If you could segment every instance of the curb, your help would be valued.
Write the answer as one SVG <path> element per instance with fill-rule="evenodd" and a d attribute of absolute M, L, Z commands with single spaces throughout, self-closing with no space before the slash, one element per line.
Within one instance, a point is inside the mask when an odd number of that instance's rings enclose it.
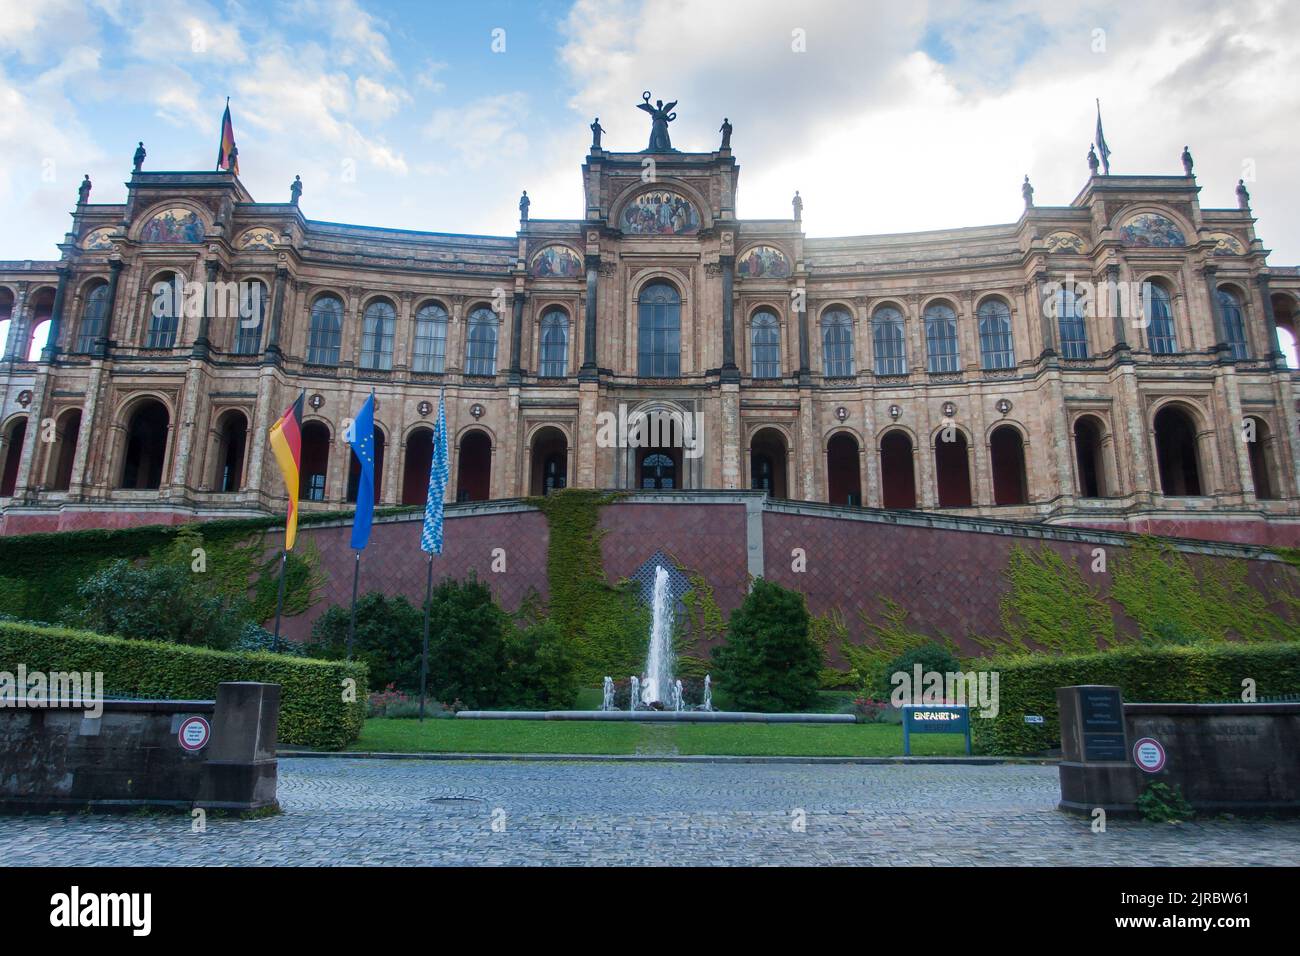
<path fill-rule="evenodd" d="M 529 762 L 592 762 L 601 763 L 624 762 L 726 764 L 830 764 L 853 765 L 954 765 L 977 766 L 1006 765 L 1056 765 L 1060 759 L 991 756 L 911 757 L 800 756 L 627 754 L 465 753 L 415 753 L 282 751 L 277 754 L 278 759 L 322 759 L 327 758 L 361 760 L 504 761 Z"/>

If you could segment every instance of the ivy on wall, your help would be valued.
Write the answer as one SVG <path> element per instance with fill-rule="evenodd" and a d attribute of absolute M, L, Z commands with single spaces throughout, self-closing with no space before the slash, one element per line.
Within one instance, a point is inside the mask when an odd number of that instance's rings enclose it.
<path fill-rule="evenodd" d="M 572 642 L 579 682 L 598 685 L 604 677 L 638 673 L 644 656 L 651 614 L 627 581 L 611 586 L 605 576 L 601 544 L 604 533 L 599 526 L 600 507 L 617 499 L 620 495 L 587 489 L 563 489 L 544 497 L 527 499 L 547 518 L 549 533 L 547 568 L 550 621 L 564 638 Z"/>
<path fill-rule="evenodd" d="M 1008 645 L 1021 650 L 1046 650 L 1056 653 L 1093 653 L 1114 643 L 1114 623 L 1110 607 L 1096 587 L 1087 582 L 1078 567 L 1044 544 L 1036 553 L 1015 544 L 1011 550 L 1007 566 L 1003 572 L 1010 588 L 1001 596 L 1000 607 L 1004 636 L 994 642 L 1004 651 Z"/>

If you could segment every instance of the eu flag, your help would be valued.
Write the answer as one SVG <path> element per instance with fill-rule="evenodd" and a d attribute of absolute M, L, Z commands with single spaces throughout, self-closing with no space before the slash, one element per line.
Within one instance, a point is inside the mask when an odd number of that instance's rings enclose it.
<path fill-rule="evenodd" d="M 350 546 L 359 551 L 367 546 L 372 524 L 374 508 L 374 478 L 375 456 L 374 421 L 374 397 L 373 392 L 366 400 L 354 419 L 349 443 L 360 467 L 355 514 Z"/>

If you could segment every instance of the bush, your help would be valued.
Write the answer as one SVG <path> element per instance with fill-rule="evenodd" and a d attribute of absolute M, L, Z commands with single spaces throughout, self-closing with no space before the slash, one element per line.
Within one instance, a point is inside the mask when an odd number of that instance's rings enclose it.
<path fill-rule="evenodd" d="M 258 681 L 281 685 L 279 740 L 283 743 L 337 750 L 357 740 L 365 714 L 367 676 L 364 665 L 307 660 L 263 653 L 235 653 L 156 642 L 124 639 L 59 628 L 46 628 L 23 624 L 0 623 L 0 670 L 14 671 L 21 662 L 28 670 L 102 672 L 107 695 L 153 699 L 214 699 L 218 683 L 229 681 Z M 344 702 L 344 680 L 356 681 L 356 701 Z"/>
<path fill-rule="evenodd" d="M 930 643 L 909 650 L 890 661 L 877 676 L 874 687 L 877 696 L 883 700 L 891 700 L 894 690 L 892 675 L 901 672 L 906 673 L 910 680 L 914 674 L 914 666 L 919 663 L 923 672 L 953 673 L 961 671 L 960 663 L 946 647 L 935 643 Z"/>
<path fill-rule="evenodd" d="M 1119 686 L 1126 702 L 1191 702 L 1241 701 L 1242 680 L 1253 678 L 1259 698 L 1296 693 L 1300 688 L 1300 643 L 1249 644 L 1220 642 L 1188 646 L 1126 647 L 1095 654 L 1056 657 L 1024 656 L 980 661 L 979 670 L 999 673 L 999 711 L 996 718 L 981 718 L 972 713 L 972 733 L 975 749 L 984 754 L 1030 754 L 1059 746 L 1060 731 L 1055 689 L 1066 686 L 1095 684 Z M 1026 725 L 1022 719 L 1029 713 L 1045 717 L 1042 725 Z"/>
<path fill-rule="evenodd" d="M 551 709 L 568 709 L 573 706 L 578 690 L 573 651 L 554 626 L 540 621 L 527 627 L 512 630 L 508 636 L 506 650 L 508 661 L 503 701 L 513 708 L 542 710 Z"/>
<path fill-rule="evenodd" d="M 726 643 L 713 649 L 718 682 L 737 709 L 764 712 L 799 711 L 808 708 L 816 698 L 824 653 L 809 634 L 809 617 L 803 595 L 760 578 L 754 581 L 753 588 L 730 617 Z"/>
<path fill-rule="evenodd" d="M 1194 815 L 1194 810 L 1185 798 L 1179 785 L 1169 786 L 1161 782 L 1153 782 L 1137 798 L 1137 807 L 1143 818 L 1150 822 L 1160 822 L 1177 823 L 1191 819 Z"/>
<path fill-rule="evenodd" d="M 502 701 L 506 687 L 506 636 L 511 625 L 509 617 L 496 603 L 488 586 L 471 574 L 464 582 L 446 579 L 432 592 L 430 608 L 429 693 L 434 698 L 445 701 L 460 700 L 467 709 L 476 709 L 495 706 Z"/>
<path fill-rule="evenodd" d="M 272 652 L 272 647 L 276 646 L 276 653 L 300 658 L 306 654 L 306 650 L 302 644 L 281 639 L 277 645 L 273 633 L 255 622 L 247 622 L 242 630 L 239 638 L 230 650 L 237 651 L 257 651 Z"/>
<path fill-rule="evenodd" d="M 222 649 L 231 647 L 239 638 L 246 618 L 228 600 L 210 591 L 204 578 L 185 565 L 168 561 L 145 567 L 119 559 L 91 575 L 77 590 L 79 606 L 65 613 L 66 622 L 97 633 L 129 638 Z"/>
<path fill-rule="evenodd" d="M 422 612 L 401 596 L 390 598 L 378 592 L 369 592 L 358 598 L 353 657 L 367 665 L 372 684 L 383 687 L 393 685 L 400 690 L 418 693 L 423 622 Z M 346 658 L 350 607 L 334 605 L 319 617 L 313 625 L 307 653 L 312 657 L 341 660 Z"/>

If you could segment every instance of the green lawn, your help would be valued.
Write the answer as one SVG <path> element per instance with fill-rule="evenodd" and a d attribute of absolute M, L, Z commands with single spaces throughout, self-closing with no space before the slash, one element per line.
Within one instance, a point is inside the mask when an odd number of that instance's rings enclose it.
<path fill-rule="evenodd" d="M 380 752 L 647 754 L 766 756 L 893 756 L 902 754 L 902 727 L 888 724 L 816 725 L 778 724 L 713 724 L 437 719 L 426 720 L 373 718 L 366 720 L 360 739 L 350 750 Z M 915 756 L 958 755 L 965 753 L 961 735 L 914 735 L 912 751 Z"/>

